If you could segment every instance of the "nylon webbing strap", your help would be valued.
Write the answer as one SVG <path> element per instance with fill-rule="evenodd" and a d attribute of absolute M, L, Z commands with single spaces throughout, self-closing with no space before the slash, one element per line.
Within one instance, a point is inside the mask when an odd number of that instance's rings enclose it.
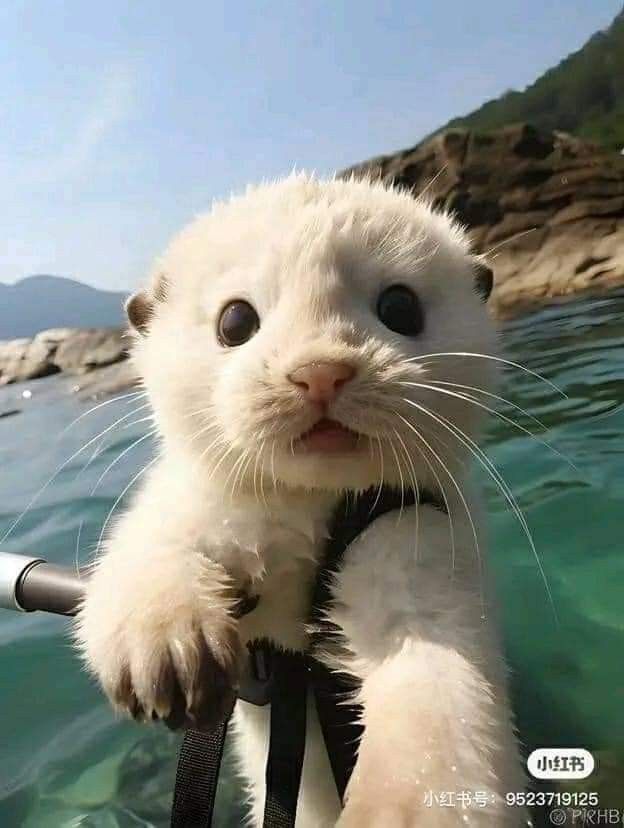
<path fill-rule="evenodd" d="M 294 828 L 305 746 L 307 690 L 307 669 L 305 657 L 301 654 L 276 652 L 273 658 L 274 679 L 270 718 L 270 739 L 266 772 L 266 794 L 263 827 L 268 828 Z"/>
<path fill-rule="evenodd" d="M 180 751 L 176 775 L 171 821 L 171 828 L 207 828 L 211 827 L 219 771 L 222 759 L 228 720 L 226 720 L 210 733 L 187 729 Z"/>
<path fill-rule="evenodd" d="M 341 803 L 357 757 L 357 751 L 363 728 L 359 722 L 361 717 L 361 705 L 347 703 L 355 688 L 352 682 L 342 681 L 326 667 L 316 660 L 311 660 L 312 679 L 317 713 L 336 786 Z"/>
<path fill-rule="evenodd" d="M 321 652 L 326 641 L 336 632 L 326 620 L 325 616 L 331 605 L 332 593 L 331 586 L 333 577 L 341 567 L 345 550 L 361 532 L 377 518 L 392 510 L 412 505 L 417 501 L 411 489 L 400 494 L 395 490 L 385 488 L 371 489 L 356 497 L 344 497 L 335 511 L 330 526 L 330 536 L 325 549 L 325 557 L 319 569 L 312 605 L 312 623 L 315 630 L 312 639 L 312 654 Z M 363 729 L 361 723 L 361 706 L 348 701 L 358 687 L 352 680 L 329 670 L 322 662 L 311 658 L 312 679 L 318 716 L 339 797 L 343 802 L 345 791 L 357 758 L 357 752 Z"/>

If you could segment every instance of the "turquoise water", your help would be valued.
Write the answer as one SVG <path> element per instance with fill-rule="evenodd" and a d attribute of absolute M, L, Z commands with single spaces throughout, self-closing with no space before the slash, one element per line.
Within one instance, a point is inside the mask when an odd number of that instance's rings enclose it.
<path fill-rule="evenodd" d="M 600 791 L 603 805 L 624 807 L 624 562 L 622 539 L 624 504 L 624 410 L 606 415 L 624 401 L 624 295 L 590 300 L 548 309 L 505 327 L 508 356 L 551 379 L 568 395 L 564 398 L 531 376 L 509 369 L 503 394 L 548 426 L 542 437 L 567 456 L 574 468 L 535 440 L 499 420 L 492 424 L 487 452 L 509 483 L 526 516 L 548 580 L 559 619 L 558 627 L 531 548 L 505 503 L 491 485 L 491 561 L 502 602 L 507 650 L 513 673 L 513 695 L 522 736 L 527 746 L 586 746 L 598 754 L 600 768 L 584 789 Z M 0 827 L 57 828 L 64 826 L 167 826 L 178 739 L 159 727 L 146 728 L 115 720 L 73 656 L 63 619 L 0 613 Z M 144 424 L 131 424 L 146 413 L 140 411 L 94 442 L 64 468 L 35 503 L 1 548 L 65 563 L 85 562 L 96 544 L 103 521 L 121 491 L 151 455 L 146 441 L 127 453 L 91 495 L 93 487 L 112 460 L 143 433 Z M 91 413 L 59 437 L 68 424 L 91 406 L 68 394 L 63 380 L 52 378 L 31 383 L 32 399 L 22 399 L 23 385 L 0 390 L 0 410 L 23 408 L 21 415 L 0 420 L 0 536 L 60 464 L 101 431 L 133 409 L 132 400 L 121 400 Z M 232 786 L 225 785 L 219 826 L 238 825 Z M 515 418 L 519 413 L 511 407 L 499 407 L 503 415 Z"/>

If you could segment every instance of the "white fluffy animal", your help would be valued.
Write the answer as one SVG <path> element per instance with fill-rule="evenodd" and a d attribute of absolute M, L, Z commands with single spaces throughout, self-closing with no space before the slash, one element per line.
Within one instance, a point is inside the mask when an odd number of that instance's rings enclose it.
<path fill-rule="evenodd" d="M 91 577 L 77 627 L 78 642 L 88 666 L 116 707 L 148 719 L 170 715 L 177 680 L 183 691 L 188 720 L 205 725 L 230 705 L 247 642 L 265 636 L 284 648 L 305 649 L 310 584 L 327 534 L 327 521 L 341 494 L 382 484 L 428 488 L 446 501 L 449 515 L 424 504 L 378 518 L 348 549 L 333 591 L 332 620 L 345 636 L 340 666 L 359 680 L 365 731 L 342 813 L 317 724 L 310 724 L 296 826 L 502 826 L 519 824 L 519 812 L 504 805 L 504 793 L 524 788 L 505 688 L 505 669 L 484 593 L 479 498 L 469 487 L 467 462 L 476 447 L 485 399 L 494 384 L 497 339 L 482 298 L 492 274 L 472 255 L 461 227 L 420 200 L 368 180 L 319 180 L 299 173 L 216 206 L 180 234 L 162 258 L 150 286 L 129 301 L 128 316 L 138 331 L 133 356 L 150 398 L 161 443 L 159 458 L 146 472 L 131 506 L 113 527 Z M 241 768 L 249 783 L 254 818 L 261 823 L 268 712 L 238 701 L 235 716 Z M 261 595 L 257 609 L 237 622 L 230 611 L 241 591 Z M 460 795 L 465 807 L 438 804 L 450 791 Z"/>

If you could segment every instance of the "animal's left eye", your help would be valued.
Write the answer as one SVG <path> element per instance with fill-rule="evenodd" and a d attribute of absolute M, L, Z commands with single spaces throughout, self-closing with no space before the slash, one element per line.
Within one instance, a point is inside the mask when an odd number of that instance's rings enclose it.
<path fill-rule="evenodd" d="M 242 344 L 248 340 L 256 333 L 260 326 L 260 321 L 256 310 L 247 302 L 243 300 L 235 300 L 226 305 L 221 313 L 218 324 L 218 337 L 222 344 L 229 347 L 234 347 Z"/>
<path fill-rule="evenodd" d="M 417 336 L 424 328 L 424 313 L 420 302 L 416 294 L 409 287 L 402 285 L 392 285 L 384 290 L 379 296 L 377 306 L 377 315 L 386 327 L 395 332 L 405 336 Z"/>

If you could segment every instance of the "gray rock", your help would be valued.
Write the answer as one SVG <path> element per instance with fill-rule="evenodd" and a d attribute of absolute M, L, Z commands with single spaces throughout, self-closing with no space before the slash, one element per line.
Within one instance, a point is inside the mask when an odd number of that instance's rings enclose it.
<path fill-rule="evenodd" d="M 130 343 L 126 332 L 119 329 L 88 329 L 75 331 L 70 335 L 63 338 L 59 341 L 52 360 L 62 372 L 74 374 L 84 374 L 96 369 L 117 363 L 125 359 Z"/>
<path fill-rule="evenodd" d="M 51 361 L 51 350 L 45 342 L 26 339 L 19 339 L 10 341 L 0 342 L 0 385 L 4 385 L 9 383 L 35 379 L 57 373 L 61 369 Z"/>
<path fill-rule="evenodd" d="M 0 385 L 35 379 L 60 372 L 81 375 L 100 368 L 121 362 L 126 359 L 129 342 L 127 332 L 123 329 L 81 329 L 57 328 L 43 331 L 31 339 L 22 339 L 0 342 Z"/>

